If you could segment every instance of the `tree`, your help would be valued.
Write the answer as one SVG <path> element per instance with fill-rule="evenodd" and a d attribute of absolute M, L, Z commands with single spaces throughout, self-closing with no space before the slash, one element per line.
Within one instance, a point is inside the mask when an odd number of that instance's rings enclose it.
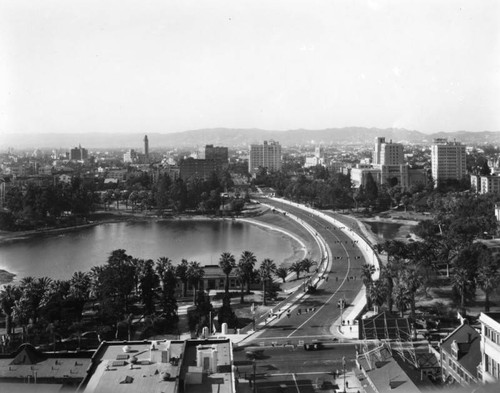
<path fill-rule="evenodd" d="M 204 275 L 204 271 L 200 264 L 199 263 L 195 261 L 190 261 L 189 264 L 187 271 L 188 282 L 192 285 L 193 291 L 193 304 L 196 304 L 196 293 L 199 287 L 199 283 L 200 283 Z"/>
<path fill-rule="evenodd" d="M 263 305 L 266 305 L 266 282 L 271 279 L 272 273 L 273 275 L 276 271 L 276 265 L 273 261 L 273 260 L 267 258 L 265 259 L 264 259 L 260 266 L 259 271 L 260 278 L 262 282 L 263 290 Z"/>
<path fill-rule="evenodd" d="M 478 269 L 478 261 L 482 246 L 480 245 L 475 245 L 463 250 L 462 250 L 454 262 L 452 273 L 452 287 L 459 300 L 459 308 L 464 315 L 466 311 L 465 307 L 466 301 L 472 299 L 476 291 L 476 276 Z"/>
<path fill-rule="evenodd" d="M 126 254 L 126 250 L 118 249 L 111 252 L 106 265 L 104 265 L 94 272 L 99 275 L 95 281 L 97 285 L 96 291 L 100 305 L 100 312 L 103 319 L 115 324 L 126 315 L 130 314 L 129 307 L 129 298 L 135 286 L 136 269 L 131 262 L 132 257 Z"/>
<path fill-rule="evenodd" d="M 225 278 L 225 293 L 228 294 L 229 292 L 229 276 L 234 268 L 236 267 L 235 259 L 233 255 L 231 253 L 227 252 L 223 252 L 221 255 L 219 262 L 219 265 L 221 268 L 226 277 Z"/>
<path fill-rule="evenodd" d="M 78 321 L 80 321 L 82 316 L 83 310 L 85 303 L 89 300 L 90 294 L 91 281 L 89 273 L 78 271 L 73 274 L 70 280 L 69 297 L 74 300 L 74 304 L 76 308 L 76 313 Z"/>
<path fill-rule="evenodd" d="M 243 304 L 244 302 L 244 286 L 246 274 L 245 272 L 240 265 L 239 263 L 238 265 L 234 270 L 235 275 L 237 278 L 240 284 L 240 303 Z"/>
<path fill-rule="evenodd" d="M 256 256 L 252 252 L 248 251 L 244 251 L 241 256 L 239 262 L 239 266 L 242 270 L 244 272 L 247 289 L 247 294 L 250 294 L 250 284 L 252 280 L 255 265 L 257 261 Z"/>
<path fill-rule="evenodd" d="M 310 272 L 310 268 L 318 263 L 308 258 L 305 258 L 300 262 L 304 271 L 308 273 Z"/>
<path fill-rule="evenodd" d="M 394 287 L 394 299 L 396 306 L 400 312 L 400 316 L 403 317 L 404 312 L 406 311 L 406 307 L 408 302 L 408 295 L 407 297 L 408 292 L 404 281 L 400 276 L 396 280 Z"/>
<path fill-rule="evenodd" d="M 297 262 L 292 263 L 288 270 L 296 274 L 296 277 L 297 281 L 300 277 L 300 274 L 303 270 L 303 266 L 301 263 L 301 261 L 297 261 Z"/>
<path fill-rule="evenodd" d="M 181 281 L 182 285 L 182 296 L 185 297 L 187 296 L 187 294 L 188 274 L 187 274 L 189 266 L 188 262 L 186 259 L 182 259 L 180 265 L 179 263 L 176 267 L 176 272 L 177 278 L 178 276 Z"/>
<path fill-rule="evenodd" d="M 162 285 L 161 300 L 163 314 L 168 321 L 176 323 L 178 320 L 178 315 L 177 311 L 178 309 L 175 291 L 177 281 L 176 274 L 176 269 L 169 258 L 161 257 L 156 261 L 156 270 L 157 276 L 161 282 Z M 192 270 L 189 274 L 195 274 Z M 196 280 L 195 276 L 190 278 Z M 197 269 L 194 265 L 192 269 Z M 201 270 L 202 274 L 203 270 Z"/>
<path fill-rule="evenodd" d="M 151 259 L 145 260 L 140 259 L 138 263 L 137 268 L 137 279 L 140 295 L 141 301 L 144 308 L 144 315 L 152 315 L 155 310 L 154 300 L 155 302 L 155 289 L 157 288 L 159 281 L 158 275 L 156 273 L 154 267 L 154 263 Z"/>
<path fill-rule="evenodd" d="M 286 278 L 288 274 L 288 269 L 282 265 L 280 265 L 276 270 L 275 275 L 284 281 L 283 282 L 284 284 L 286 282 Z"/>
<path fill-rule="evenodd" d="M 488 164 L 487 160 L 484 160 L 484 161 L 481 167 L 480 172 L 479 174 L 482 176 L 490 176 L 491 174 L 491 170 Z"/>
<path fill-rule="evenodd" d="M 385 290 L 383 284 L 379 281 L 371 283 L 373 284 L 369 286 L 369 291 L 368 295 L 370 299 L 370 303 L 378 308 L 381 307 L 384 302 L 385 294 Z"/>
<path fill-rule="evenodd" d="M 485 295 L 485 306 L 484 311 L 489 313 L 490 309 L 490 295 L 494 289 L 499 287 L 499 282 L 500 276 L 499 265 L 500 261 L 497 257 L 493 257 L 491 250 L 485 247 L 481 252 L 479 256 L 479 266 L 477 274 L 477 282 L 479 286 Z"/>
<path fill-rule="evenodd" d="M 2 311 L 6 318 L 5 321 L 5 327 L 7 336 L 10 336 L 12 333 L 12 313 L 13 315 L 16 300 L 20 298 L 20 292 L 16 286 L 9 285 L 5 285 L 0 292 L 0 307 Z"/>
<path fill-rule="evenodd" d="M 370 295 L 371 287 L 373 284 L 373 280 L 372 275 L 373 275 L 375 271 L 375 267 L 373 265 L 369 264 L 364 264 L 362 267 L 361 275 L 363 283 L 365 287 L 365 294 L 366 298 L 367 306 L 370 310 L 372 304 L 371 303 L 371 299 Z"/>
<path fill-rule="evenodd" d="M 377 184 L 373 178 L 372 173 L 368 172 L 364 189 L 365 191 L 365 195 L 368 202 L 372 204 L 377 200 L 378 196 L 378 188 Z"/>

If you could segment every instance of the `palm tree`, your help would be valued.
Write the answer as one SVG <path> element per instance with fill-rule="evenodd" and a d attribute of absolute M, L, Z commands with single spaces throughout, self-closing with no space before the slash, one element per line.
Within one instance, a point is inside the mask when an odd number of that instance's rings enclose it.
<path fill-rule="evenodd" d="M 300 273 L 303 271 L 303 267 L 300 261 L 299 261 L 292 263 L 288 270 L 291 272 L 296 273 L 296 277 L 297 281 L 300 277 Z"/>
<path fill-rule="evenodd" d="M 157 275 L 150 275 L 149 281 L 152 281 L 148 284 L 151 288 L 155 288 L 159 279 L 162 285 L 162 303 L 163 313 L 170 319 L 178 320 L 177 311 L 177 301 L 175 295 L 175 290 L 177 282 L 177 275 L 176 277 L 177 270 L 173 265 L 171 259 L 164 257 L 158 259 L 156 266 L 156 271 Z"/>
<path fill-rule="evenodd" d="M 177 278 L 178 276 L 181 281 L 182 285 L 182 291 L 183 297 L 187 297 L 187 291 L 188 277 L 187 273 L 189 265 L 188 266 L 188 262 L 186 259 L 182 259 L 181 263 L 180 264 L 176 266 L 176 272 Z"/>
<path fill-rule="evenodd" d="M 6 333 L 9 337 L 12 333 L 12 315 L 14 310 L 16 299 L 20 298 L 20 293 L 18 288 L 11 285 L 7 285 L 3 287 L 0 293 L 0 307 L 2 311 L 6 317 L 5 324 L 6 329 Z"/>
<path fill-rule="evenodd" d="M 458 294 L 460 299 L 459 302 L 461 313 L 465 315 L 465 299 L 468 293 L 469 273 L 466 268 L 462 267 L 455 267 L 454 272 L 452 278 L 452 284 L 454 288 Z"/>
<path fill-rule="evenodd" d="M 240 304 L 243 304 L 244 302 L 244 284 L 246 275 L 244 270 L 238 265 L 234 270 L 235 275 L 237 278 L 240 284 Z"/>
<path fill-rule="evenodd" d="M 413 265 L 405 266 L 405 269 L 403 271 L 403 276 L 407 290 L 407 299 L 410 306 L 410 314 L 411 318 L 415 318 L 415 297 L 416 293 L 422 284 L 422 278 L 417 266 Z"/>
<path fill-rule="evenodd" d="M 104 266 L 100 265 L 96 266 L 92 266 L 89 275 L 90 280 L 89 297 L 93 300 L 94 304 L 92 305 L 95 305 L 95 300 L 97 300 L 100 295 L 101 287 L 101 277 L 104 270 Z"/>
<path fill-rule="evenodd" d="M 394 298 L 396 306 L 400 312 L 400 316 L 403 317 L 403 314 L 406 309 L 406 307 L 408 300 L 407 293 L 407 289 L 404 282 L 402 280 L 398 279 L 395 284 L 394 289 Z"/>
<path fill-rule="evenodd" d="M 277 277 L 278 277 L 283 280 L 283 284 L 284 283 L 286 282 L 286 278 L 288 274 L 288 269 L 282 265 L 279 265 L 281 266 L 277 268 L 275 273 Z"/>
<path fill-rule="evenodd" d="M 77 305 L 77 318 L 79 322 L 82 316 L 83 308 L 85 304 L 89 299 L 90 295 L 91 279 L 89 273 L 78 271 L 73 274 L 70 280 L 69 297 L 74 299 Z"/>
<path fill-rule="evenodd" d="M 393 306 L 393 302 L 394 280 L 397 275 L 397 269 L 395 264 L 391 261 L 381 267 L 381 275 L 380 280 L 384 286 L 384 290 L 385 300 L 387 304 L 387 308 L 389 312 L 392 312 Z"/>
<path fill-rule="evenodd" d="M 275 273 L 276 271 L 276 265 L 273 261 L 273 260 L 267 258 L 263 260 L 259 269 L 260 279 L 261 277 L 263 288 L 263 304 L 265 307 L 266 303 L 266 282 L 271 279 L 271 275 Z"/>
<path fill-rule="evenodd" d="M 308 258 L 306 258 L 301 261 L 300 262 L 301 266 L 302 264 L 302 269 L 306 271 L 308 273 L 310 272 L 310 268 L 318 263 Z"/>
<path fill-rule="evenodd" d="M 221 255 L 219 262 L 219 265 L 221 268 L 226 277 L 225 280 L 225 294 L 228 295 L 229 293 L 229 276 L 232 271 L 236 266 L 234 257 L 231 253 L 227 252 L 223 252 Z"/>
<path fill-rule="evenodd" d="M 240 268 L 244 271 L 245 275 L 245 279 L 247 287 L 247 294 L 250 294 L 250 284 L 252 279 L 255 263 L 256 265 L 257 259 L 253 253 L 249 251 L 244 251 L 241 256 L 239 263 Z"/>
<path fill-rule="evenodd" d="M 382 306 L 385 296 L 385 290 L 383 286 L 380 282 L 373 282 L 369 290 L 369 295 L 371 303 L 371 304 L 377 307 L 377 309 Z"/>
<path fill-rule="evenodd" d="M 195 261 L 191 261 L 188 266 L 187 273 L 188 280 L 191 284 L 193 288 L 193 304 L 196 304 L 196 293 L 199 288 L 199 284 L 201 281 L 204 275 L 204 271 L 200 264 L 199 263 Z"/>

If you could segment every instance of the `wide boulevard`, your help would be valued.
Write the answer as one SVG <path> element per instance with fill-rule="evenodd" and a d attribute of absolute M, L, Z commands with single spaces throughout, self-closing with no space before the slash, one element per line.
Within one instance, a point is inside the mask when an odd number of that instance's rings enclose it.
<path fill-rule="evenodd" d="M 234 352 L 234 364 L 237 368 L 238 375 L 247 380 L 253 380 L 255 370 L 255 378 L 258 392 L 272 393 L 276 392 L 285 393 L 298 392 L 302 393 L 315 392 L 318 385 L 322 383 L 323 388 L 332 389 L 339 385 L 338 380 L 342 381 L 344 363 L 341 359 L 345 358 L 345 369 L 350 370 L 354 367 L 355 347 L 352 343 L 325 344 L 323 349 L 316 351 L 307 351 L 302 348 L 280 347 L 266 348 L 257 353 L 255 360 L 249 358 L 247 349 L 237 348 Z"/>
<path fill-rule="evenodd" d="M 341 310 L 338 306 L 339 300 L 344 299 L 349 305 L 362 288 L 361 269 L 366 262 L 357 244 L 342 230 L 333 226 L 322 218 L 294 206 L 266 198 L 261 198 L 260 201 L 277 209 L 288 212 L 313 227 L 315 232 L 325 240 L 331 251 L 330 257 L 333 263 L 330 271 L 325 273 L 316 292 L 312 294 L 308 294 L 293 308 L 292 312 L 282 314 L 280 318 L 265 327 L 259 326 L 260 331 L 254 337 L 252 342 L 267 345 L 274 343 L 302 344 L 315 340 L 328 341 L 333 338 L 331 328 L 341 315 Z M 347 322 L 343 329 L 351 329 Z"/>

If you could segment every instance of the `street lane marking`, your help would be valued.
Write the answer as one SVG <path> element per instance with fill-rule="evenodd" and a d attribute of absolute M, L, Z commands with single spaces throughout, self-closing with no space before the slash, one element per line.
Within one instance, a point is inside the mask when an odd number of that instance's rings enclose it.
<path fill-rule="evenodd" d="M 321 309 L 327 305 L 340 290 L 346 281 L 350 271 L 351 262 L 351 258 L 350 258 L 346 248 L 343 243 L 341 243 L 342 247 L 346 253 L 348 262 L 347 271 L 344 278 L 341 283 L 337 289 L 328 299 L 323 305 L 319 307 L 317 311 L 315 312 L 305 321 L 291 333 L 286 337 L 289 338 L 306 324 L 321 311 Z M 340 238 L 334 233 L 329 230 L 327 231 L 330 232 L 338 239 Z"/>
<path fill-rule="evenodd" d="M 295 375 L 296 374 L 292 374 L 295 385 L 298 393 L 300 393 L 300 389 L 297 383 L 297 381 Z"/>

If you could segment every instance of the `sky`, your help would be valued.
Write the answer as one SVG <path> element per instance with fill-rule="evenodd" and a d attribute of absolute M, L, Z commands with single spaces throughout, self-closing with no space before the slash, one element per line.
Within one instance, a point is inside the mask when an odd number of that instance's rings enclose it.
<path fill-rule="evenodd" d="M 410 129 L 428 133 L 443 131 L 500 131 L 500 2 L 496 0 L 301 0 L 213 0 L 209 1 L 191 0 L 105 0 L 0 0 L 0 133 L 160 132 L 165 133 L 204 128 L 319 129 L 351 126 Z"/>

